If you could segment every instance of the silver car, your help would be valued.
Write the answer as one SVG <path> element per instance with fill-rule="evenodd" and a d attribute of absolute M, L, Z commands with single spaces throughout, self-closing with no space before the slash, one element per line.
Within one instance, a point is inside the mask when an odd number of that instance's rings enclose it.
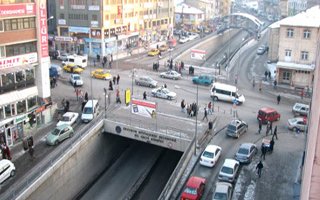
<path fill-rule="evenodd" d="M 241 163 L 250 163 L 252 160 L 254 156 L 257 152 L 258 150 L 255 144 L 251 143 L 244 143 L 242 144 L 241 144 L 236 154 L 235 155 L 235 159 Z"/>
<path fill-rule="evenodd" d="M 144 86 L 153 88 L 157 87 L 157 83 L 158 85 L 157 81 L 154 80 L 148 76 L 142 76 L 135 79 L 135 84 L 140 86 Z"/>
<path fill-rule="evenodd" d="M 291 130 L 295 131 L 296 132 L 298 130 L 303 131 L 307 130 L 307 118 L 305 117 L 298 117 L 296 118 L 288 119 L 288 129 Z"/>
<path fill-rule="evenodd" d="M 169 71 L 160 73 L 160 77 L 163 78 L 173 79 L 174 80 L 181 79 L 181 74 L 180 74 L 177 72 L 173 70 Z"/>
<path fill-rule="evenodd" d="M 160 88 L 153 89 L 151 93 L 152 95 L 152 96 L 160 98 L 162 98 L 170 100 L 176 99 L 176 93 L 174 92 L 169 91 L 168 89 L 163 87 L 158 87 Z"/>
<path fill-rule="evenodd" d="M 81 86 L 83 85 L 83 80 L 79 74 L 71 74 L 70 77 L 70 82 L 72 85 Z"/>
<path fill-rule="evenodd" d="M 213 200 L 231 200 L 233 187 L 232 188 L 232 184 L 225 182 L 218 182 L 217 181 L 216 186 L 212 199 Z"/>
<path fill-rule="evenodd" d="M 309 105 L 300 103 L 295 103 L 295 104 L 292 109 L 292 113 L 293 112 L 295 116 L 298 115 L 302 115 L 306 116 L 308 114 L 309 110 Z"/>
<path fill-rule="evenodd" d="M 245 133 L 246 131 L 247 133 L 248 127 L 247 123 L 241 120 L 237 119 L 233 120 L 229 123 L 229 124 L 226 131 L 226 134 L 231 137 L 239 138 L 240 135 Z"/>

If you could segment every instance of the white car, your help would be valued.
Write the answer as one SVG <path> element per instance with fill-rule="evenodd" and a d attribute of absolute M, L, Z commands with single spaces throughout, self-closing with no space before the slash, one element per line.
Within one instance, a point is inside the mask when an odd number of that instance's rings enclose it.
<path fill-rule="evenodd" d="M 230 183 L 224 182 L 218 182 L 217 181 L 216 186 L 212 199 L 213 200 L 231 200 L 233 187 L 232 186 Z"/>
<path fill-rule="evenodd" d="M 166 78 L 176 80 L 181 79 L 181 74 L 178 73 L 178 72 L 171 70 L 172 71 L 168 71 L 160 73 L 160 77 L 162 78 Z"/>
<path fill-rule="evenodd" d="M 81 86 L 83 85 L 83 81 L 80 75 L 78 74 L 71 74 L 70 77 L 70 82 L 72 85 Z"/>
<path fill-rule="evenodd" d="M 185 43 L 189 41 L 189 38 L 187 37 L 182 37 L 179 39 L 179 43 Z"/>
<path fill-rule="evenodd" d="M 16 169 L 14 165 L 11 161 L 6 159 L 2 159 L 1 161 L 0 159 L 0 183 L 2 183 L 7 179 L 10 177 L 13 177 L 15 175 L 15 171 Z"/>
<path fill-rule="evenodd" d="M 220 157 L 221 153 L 221 147 L 214 145 L 208 145 L 201 155 L 200 160 L 200 164 L 204 166 L 211 167 L 215 166 L 215 165 Z"/>
<path fill-rule="evenodd" d="M 222 181 L 231 182 L 229 183 L 234 183 L 238 174 L 239 169 L 240 165 L 240 163 L 236 160 L 226 158 L 228 159 L 225 159 L 224 163 L 220 170 L 218 177 L 219 180 Z"/>
<path fill-rule="evenodd" d="M 153 89 L 151 93 L 152 96 L 160 98 L 167 99 L 171 100 L 176 99 L 176 93 L 174 92 L 172 92 L 166 88 L 162 87 L 158 87 L 160 88 Z"/>
<path fill-rule="evenodd" d="M 57 58 L 58 60 L 65 61 L 67 60 L 69 55 L 66 53 L 60 53 L 60 54 Z"/>
<path fill-rule="evenodd" d="M 189 36 L 189 40 L 193 40 L 201 37 L 200 36 L 200 35 L 196 33 L 191 33 Z"/>
<path fill-rule="evenodd" d="M 295 131 L 296 132 L 298 130 L 303 131 L 307 130 L 307 118 L 305 117 L 298 117 L 296 118 L 288 119 L 288 129 L 291 130 Z"/>
<path fill-rule="evenodd" d="M 70 125 L 70 126 L 74 124 L 78 118 L 79 116 L 79 114 L 75 112 L 66 112 L 62 117 L 61 121 L 60 119 L 56 126 L 60 126 L 64 124 Z"/>

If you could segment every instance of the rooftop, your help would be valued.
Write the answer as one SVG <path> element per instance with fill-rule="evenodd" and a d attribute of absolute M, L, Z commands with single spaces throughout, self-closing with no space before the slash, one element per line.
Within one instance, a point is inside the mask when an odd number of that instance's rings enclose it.
<path fill-rule="evenodd" d="M 176 6 L 175 11 L 175 13 L 193 14 L 204 14 L 204 12 L 196 8 L 186 4 L 182 3 L 182 4 Z"/>
<path fill-rule="evenodd" d="M 278 63 L 277 61 L 277 66 L 281 66 L 281 68 L 293 69 L 300 70 L 304 70 L 313 71 L 315 67 L 314 65 L 301 64 L 289 62 L 285 62 L 279 61 Z"/>

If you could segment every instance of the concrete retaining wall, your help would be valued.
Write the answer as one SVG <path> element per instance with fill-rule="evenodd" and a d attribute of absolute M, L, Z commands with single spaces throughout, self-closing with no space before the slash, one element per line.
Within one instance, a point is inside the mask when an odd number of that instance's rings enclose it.
<path fill-rule="evenodd" d="M 124 140 L 106 133 L 102 133 L 103 129 L 102 128 L 103 122 L 101 121 L 96 127 L 92 127 L 91 132 L 79 141 L 79 144 L 74 144 L 73 148 L 69 152 L 65 152 L 65 156 L 61 158 L 60 162 L 56 163 L 42 175 L 40 179 L 34 183 L 31 187 L 19 196 L 17 199 L 28 199 L 39 200 L 48 199 L 53 200 L 72 199 L 84 188 L 94 180 L 112 161 L 114 157 L 117 157 L 117 153 L 121 152 L 126 148 L 127 144 Z"/>

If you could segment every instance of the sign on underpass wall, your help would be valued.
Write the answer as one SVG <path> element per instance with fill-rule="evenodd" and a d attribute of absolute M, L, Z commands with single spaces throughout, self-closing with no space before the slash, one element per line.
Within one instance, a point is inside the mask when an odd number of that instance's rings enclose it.
<path fill-rule="evenodd" d="M 191 59 L 201 60 L 205 60 L 206 51 L 203 50 L 193 49 L 191 51 Z"/>

